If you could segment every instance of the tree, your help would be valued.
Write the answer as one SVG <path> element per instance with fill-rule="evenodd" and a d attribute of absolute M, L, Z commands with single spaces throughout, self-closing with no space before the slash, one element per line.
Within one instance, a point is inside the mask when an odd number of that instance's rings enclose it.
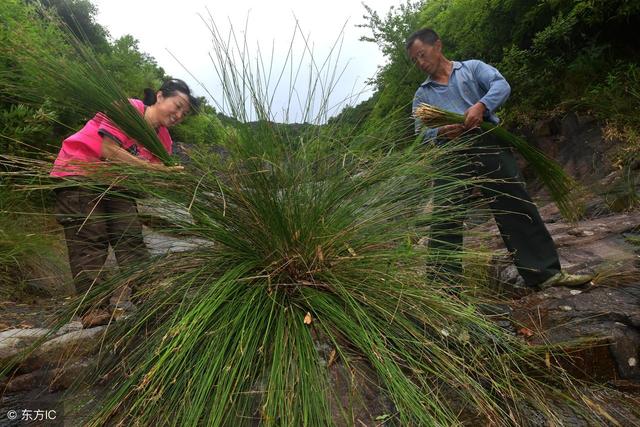
<path fill-rule="evenodd" d="M 101 56 L 102 61 L 106 69 L 110 71 L 115 81 L 119 82 L 123 90 L 131 97 L 140 97 L 145 88 L 159 88 L 165 76 L 164 70 L 158 66 L 154 58 L 139 50 L 139 42 L 132 35 L 124 35 L 113 42 L 108 53 Z"/>
<path fill-rule="evenodd" d="M 103 53 L 109 51 L 108 31 L 101 25 L 95 21 L 97 10 L 96 6 L 89 0 L 27 0 L 27 3 L 36 4 L 40 4 L 46 8 L 53 10 L 60 18 L 63 24 L 67 26 L 74 35 L 80 39 L 86 41 L 96 52 Z"/>

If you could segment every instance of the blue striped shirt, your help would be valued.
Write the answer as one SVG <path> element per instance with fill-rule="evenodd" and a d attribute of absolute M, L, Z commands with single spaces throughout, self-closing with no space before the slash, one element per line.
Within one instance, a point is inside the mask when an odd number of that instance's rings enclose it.
<path fill-rule="evenodd" d="M 426 103 L 448 111 L 463 114 L 470 107 L 478 102 L 482 102 L 486 107 L 484 119 L 498 125 L 499 119 L 494 113 L 508 99 L 510 92 L 510 87 L 508 83 L 497 69 L 479 60 L 469 60 L 461 62 L 453 61 L 453 68 L 447 84 L 441 84 L 434 81 L 429 77 L 420 85 L 415 94 L 413 102 L 413 112 L 420 103 Z M 424 142 L 436 139 L 438 130 L 433 128 L 425 128 Z M 416 118 L 416 134 L 422 130 L 424 125 Z"/>

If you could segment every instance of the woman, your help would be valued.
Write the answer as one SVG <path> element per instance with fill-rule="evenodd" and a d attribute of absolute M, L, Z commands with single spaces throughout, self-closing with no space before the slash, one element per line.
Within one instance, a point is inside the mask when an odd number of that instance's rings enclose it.
<path fill-rule="evenodd" d="M 92 190 L 80 185 L 56 190 L 56 219 L 64 228 L 70 266 L 77 293 L 86 293 L 99 279 L 111 245 L 120 267 L 149 258 L 143 239 L 142 228 L 137 216 L 137 208 L 134 200 L 105 191 Z M 55 177 L 77 180 L 81 180 L 92 173 L 92 169 L 103 166 L 106 161 L 156 171 L 175 172 L 181 170 L 181 166 L 166 167 L 159 159 L 112 123 L 104 114 L 98 113 L 81 130 L 64 140 L 51 174 Z M 156 130 L 158 138 L 168 153 L 172 153 L 172 141 L 167 128 L 180 123 L 189 111 L 196 106 L 196 101 L 187 85 L 181 80 L 173 79 L 165 82 L 157 92 L 146 88 L 143 101 L 136 99 L 129 100 L 144 118 L 146 122 Z M 83 326 L 92 326 L 108 321 L 111 315 L 104 306 L 83 316 Z"/>

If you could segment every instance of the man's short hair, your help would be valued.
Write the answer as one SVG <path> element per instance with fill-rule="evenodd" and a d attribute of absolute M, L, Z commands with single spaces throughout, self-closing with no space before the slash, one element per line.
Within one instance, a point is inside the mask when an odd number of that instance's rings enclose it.
<path fill-rule="evenodd" d="M 406 41 L 405 47 L 407 51 L 409 50 L 415 41 L 415 40 L 419 40 L 425 44 L 434 45 L 440 38 L 436 32 L 432 29 L 428 28 L 424 28 L 415 32 L 408 37 Z"/>

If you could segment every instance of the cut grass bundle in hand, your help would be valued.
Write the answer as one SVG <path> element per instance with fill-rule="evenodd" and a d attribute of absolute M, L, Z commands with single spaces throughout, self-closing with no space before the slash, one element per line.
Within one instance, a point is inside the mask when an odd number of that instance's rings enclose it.
<path fill-rule="evenodd" d="M 504 128 L 485 121 L 479 127 L 485 132 L 490 133 L 509 147 L 515 148 L 535 171 L 543 183 L 549 190 L 554 201 L 565 218 L 572 220 L 578 219 L 583 211 L 582 205 L 576 198 L 578 184 L 562 170 L 561 166 L 546 156 L 521 138 L 509 132 Z M 451 124 L 464 123 L 464 116 L 453 112 L 443 110 L 431 105 L 422 103 L 416 108 L 414 114 L 426 127 L 435 128 Z"/>

